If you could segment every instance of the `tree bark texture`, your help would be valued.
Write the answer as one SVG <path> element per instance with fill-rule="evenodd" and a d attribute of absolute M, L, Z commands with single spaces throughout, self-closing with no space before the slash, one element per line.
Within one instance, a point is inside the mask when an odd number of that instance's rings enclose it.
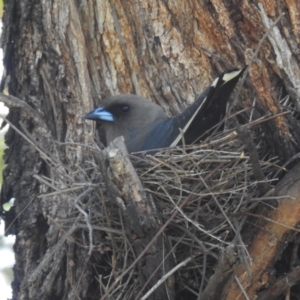
<path fill-rule="evenodd" d="M 97 220 L 101 228 L 110 226 L 104 207 L 116 205 L 104 191 L 103 180 L 107 174 L 100 175 L 94 170 L 99 169 L 92 150 L 84 145 L 92 145 L 95 133 L 94 123 L 84 121 L 83 116 L 100 103 L 102 98 L 119 93 L 139 94 L 162 106 L 170 116 L 182 111 L 224 70 L 244 66 L 249 63 L 263 36 L 281 13 L 286 13 L 269 33 L 251 67 L 237 106 L 250 108 L 255 98 L 257 116 L 281 113 L 279 100 L 289 95 L 294 107 L 300 109 L 300 3 L 296 0 L 277 1 L 193 0 L 189 1 L 173 0 L 169 1 L 69 0 L 60 1 L 54 0 L 6 0 L 2 41 L 5 72 L 2 82 L 2 90 L 7 86 L 9 94 L 16 97 L 4 100 L 10 109 L 7 119 L 12 125 L 6 135 L 7 149 L 5 153 L 6 166 L 1 194 L 2 204 L 15 197 L 15 205 L 12 211 L 5 213 L 7 233 L 16 234 L 13 299 L 101 299 L 112 283 L 104 280 L 111 272 L 115 281 L 119 274 L 114 274 L 116 265 L 121 254 L 110 254 L 114 238 L 94 229 L 93 241 L 95 248 L 91 249 L 87 219 Z M 244 295 L 249 293 L 250 300 L 280 280 L 271 272 L 281 253 L 299 238 L 298 232 L 291 231 L 300 219 L 296 213 L 284 231 L 277 232 L 265 219 L 257 225 L 261 230 L 260 234 L 248 232 L 249 252 L 254 262 L 266 254 L 265 265 L 254 264 L 251 277 L 242 263 L 235 263 L 236 271 L 228 271 L 228 278 L 217 295 L 208 289 L 203 293 L 214 299 L 246 299 Z M 300 145 L 300 129 L 297 115 L 290 114 L 274 118 L 264 124 L 265 142 L 270 152 L 289 168 L 293 167 Z M 295 179 L 300 171 L 297 164 L 293 169 L 295 182 L 283 186 L 286 190 L 282 195 L 291 194 L 293 212 L 299 212 L 299 181 Z M 99 184 L 100 211 L 90 210 L 90 186 Z M 269 219 L 284 222 L 280 208 L 291 205 L 286 198 L 278 204 L 278 216 L 265 211 Z M 275 230 L 277 238 L 268 241 L 266 229 Z M 126 292 L 126 299 L 134 299 L 139 291 Z M 278 298 L 285 290 L 285 286 L 278 283 Z M 264 243 L 274 243 L 273 249 L 263 247 Z M 286 273 L 298 274 L 291 266 Z M 168 299 L 181 299 L 171 293 Z M 150 281 L 144 293 L 154 284 Z M 175 290 L 177 284 L 168 282 Z M 216 268 L 216 274 L 225 274 Z M 195 299 L 205 299 L 192 294 Z M 78 205 L 84 208 L 82 213 Z M 277 189 L 275 195 L 281 194 Z"/>

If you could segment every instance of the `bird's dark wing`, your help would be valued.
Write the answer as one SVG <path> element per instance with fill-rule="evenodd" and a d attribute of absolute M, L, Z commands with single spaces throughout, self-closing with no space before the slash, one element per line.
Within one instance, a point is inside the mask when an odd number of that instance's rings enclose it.
<path fill-rule="evenodd" d="M 162 148 L 169 147 L 172 142 L 176 137 L 179 133 L 179 127 L 176 120 L 173 118 L 168 118 L 159 120 L 150 126 L 145 130 L 137 135 L 133 138 L 126 142 L 127 150 L 128 148 L 129 153 L 157 149 Z M 148 153 L 154 154 L 157 151 L 152 151 Z"/>
<path fill-rule="evenodd" d="M 191 144 L 200 137 L 205 134 L 205 132 L 213 127 L 224 117 L 226 109 L 226 105 L 230 95 L 246 68 L 239 70 L 233 70 L 225 72 L 216 79 L 211 86 L 206 89 L 197 99 L 196 101 L 181 114 L 175 118 L 175 123 L 179 124 L 179 127 L 183 130 L 185 142 L 187 144 Z M 175 146 L 180 142 L 182 134 L 176 136 L 170 145 Z"/>

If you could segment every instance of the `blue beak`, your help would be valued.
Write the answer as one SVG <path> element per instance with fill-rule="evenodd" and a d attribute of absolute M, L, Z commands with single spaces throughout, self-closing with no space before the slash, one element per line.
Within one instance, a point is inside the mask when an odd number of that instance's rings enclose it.
<path fill-rule="evenodd" d="M 105 107 L 99 107 L 94 110 L 88 113 L 85 117 L 85 119 L 87 119 L 97 121 L 105 121 L 112 122 L 114 121 L 114 117 L 113 114 L 108 111 L 103 108 Z"/>

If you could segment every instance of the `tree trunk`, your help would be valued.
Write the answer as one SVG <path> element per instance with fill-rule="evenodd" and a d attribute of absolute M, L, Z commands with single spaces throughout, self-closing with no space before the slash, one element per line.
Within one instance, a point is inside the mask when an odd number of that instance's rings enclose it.
<path fill-rule="evenodd" d="M 102 135 L 97 150 L 94 142 L 95 126 L 83 120 L 84 115 L 99 104 L 103 98 L 120 93 L 139 94 L 162 106 L 170 116 L 182 111 L 224 70 L 252 63 L 235 109 L 250 108 L 255 101 L 255 118 L 280 114 L 286 102 L 294 109 L 293 113 L 280 115 L 262 123 L 260 128 L 263 144 L 269 156 L 278 157 L 277 165 L 284 165 L 288 171 L 271 196 L 288 196 L 274 202 L 272 208 L 256 206 L 255 210 L 245 212 L 248 218 L 240 230 L 252 262 L 250 269 L 244 261 L 225 262 L 220 253 L 219 261 L 215 256 L 212 272 L 205 272 L 205 265 L 194 269 L 194 278 L 184 278 L 186 273 L 180 272 L 167 276 L 147 299 L 242 299 L 260 297 L 264 299 L 280 299 L 287 289 L 278 273 L 278 265 L 282 263 L 292 292 L 300 292 L 295 284 L 299 279 L 299 232 L 295 227 L 300 219 L 299 178 L 300 166 L 296 165 L 300 144 L 299 112 L 300 84 L 300 6 L 299 1 L 228 1 L 222 0 L 200 1 L 104 1 L 5 0 L 3 43 L 5 72 L 2 83 L 2 92 L 6 86 L 11 97 L 0 96 L 10 109 L 7 121 L 11 125 L 5 138 L 6 142 L 4 179 L 1 194 L 2 205 L 15 197 L 15 204 L 12 210 L 2 214 L 6 222 L 7 234 L 16 234 L 13 299 L 139 299 L 171 270 L 182 262 L 189 263 L 200 254 L 194 252 L 182 257 L 176 257 L 175 242 L 168 240 L 168 233 L 164 229 L 161 216 L 151 198 L 146 195 L 139 200 L 131 199 L 130 179 L 138 190 L 142 189 L 136 176 L 121 179 L 112 171 L 111 152 L 102 152 Z M 261 197 L 273 187 L 266 183 L 260 168 L 261 157 L 257 152 L 258 146 L 249 132 L 239 128 L 238 135 L 250 160 Z M 272 24 L 283 12 L 285 13 L 272 29 Z M 258 55 L 251 61 L 253 53 L 259 47 Z M 269 30 L 267 38 L 258 46 L 264 35 Z M 286 96 L 291 97 L 284 102 L 278 102 Z M 228 247 L 225 251 L 226 255 L 233 252 Z M 245 120 L 239 116 L 238 121 L 245 124 Z M 285 259 L 293 255 L 292 262 Z"/>

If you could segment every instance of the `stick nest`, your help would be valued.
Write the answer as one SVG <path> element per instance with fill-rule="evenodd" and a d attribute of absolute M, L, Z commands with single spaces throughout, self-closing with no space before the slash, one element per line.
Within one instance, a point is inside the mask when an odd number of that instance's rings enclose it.
<path fill-rule="evenodd" d="M 242 240 L 240 235 L 244 224 L 250 220 L 245 218 L 263 201 L 267 206 L 271 199 L 265 196 L 261 198 L 259 188 L 259 182 L 253 168 L 243 142 L 239 138 L 234 128 L 213 135 L 208 140 L 197 145 L 164 150 L 153 156 L 132 156 L 131 159 L 146 191 L 152 194 L 158 215 L 165 223 L 175 211 L 175 216 L 167 227 L 165 238 L 169 239 L 171 247 L 171 252 L 165 254 L 174 256 L 175 265 L 187 261 L 175 273 L 177 285 L 177 295 L 191 299 L 197 299 L 197 295 L 204 290 L 219 261 L 220 256 L 228 245 L 233 244 L 237 247 L 236 257 L 241 261 L 249 261 L 246 248 L 244 235 Z M 102 253 L 108 254 L 106 264 L 109 271 L 111 261 L 111 254 L 115 260 L 114 272 L 120 275 L 135 259 L 135 254 L 131 246 L 130 239 L 126 234 L 127 230 L 122 216 L 117 205 L 107 201 L 106 197 L 101 194 L 101 208 L 95 209 L 100 212 L 98 220 L 108 229 L 102 229 L 102 233 L 106 232 L 106 242 L 102 244 Z M 247 129 L 256 148 L 259 158 L 260 168 L 266 180 L 262 183 L 271 187 L 276 184 L 279 172 L 284 169 L 278 165 L 277 157 L 272 157 L 264 141 L 261 128 L 257 126 L 264 118 L 258 122 L 250 123 L 244 126 L 243 130 Z M 139 292 L 144 288 L 143 295 L 148 289 L 141 287 L 134 278 L 138 277 L 138 267 L 124 278 L 118 289 L 114 291 L 115 298 L 134 299 L 141 296 Z M 114 275 L 110 274 L 105 282 L 113 280 Z M 99 197 L 97 201 L 93 204 L 99 207 Z M 103 214 L 107 216 L 103 222 Z M 227 128 L 233 127 L 231 123 Z"/>

